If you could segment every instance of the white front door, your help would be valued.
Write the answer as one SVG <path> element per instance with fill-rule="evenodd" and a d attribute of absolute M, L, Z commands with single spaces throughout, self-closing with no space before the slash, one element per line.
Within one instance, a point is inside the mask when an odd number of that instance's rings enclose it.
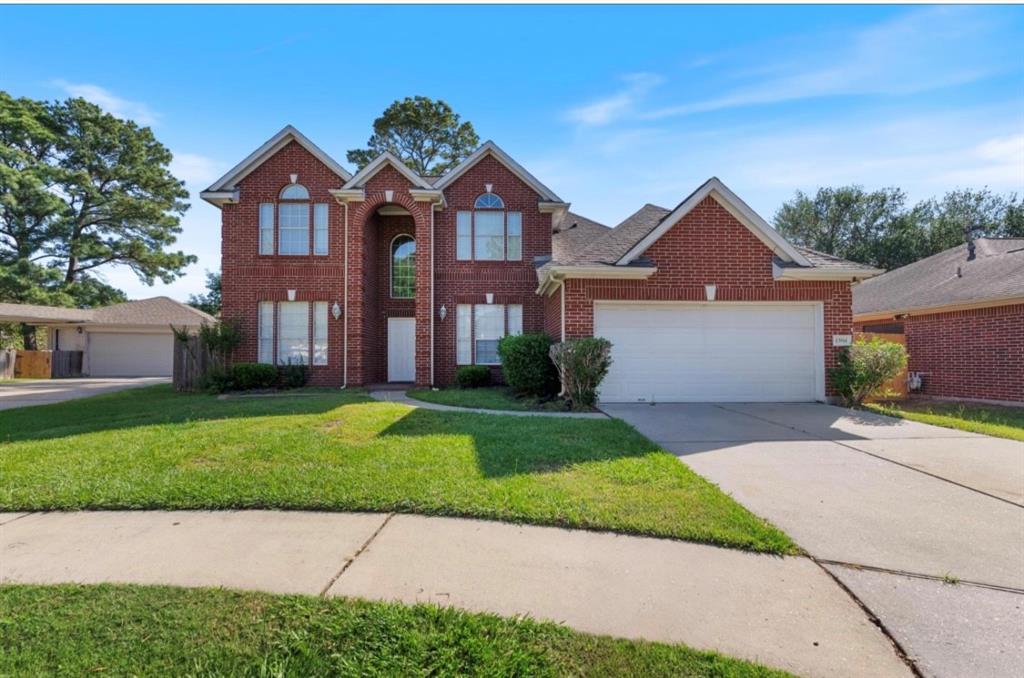
<path fill-rule="evenodd" d="M 415 378 L 415 318 L 388 318 L 388 382 L 413 382 Z"/>
<path fill-rule="evenodd" d="M 780 401 L 811 401 L 824 398 L 823 338 L 820 303 L 687 303 L 596 302 L 594 310 L 594 334 L 611 340 L 613 364 L 600 388 L 600 399 L 605 402 Z"/>

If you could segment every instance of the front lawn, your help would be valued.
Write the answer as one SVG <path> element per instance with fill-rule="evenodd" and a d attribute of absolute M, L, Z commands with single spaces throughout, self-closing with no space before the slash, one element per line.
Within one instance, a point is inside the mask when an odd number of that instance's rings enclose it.
<path fill-rule="evenodd" d="M 179 394 L 163 385 L 62 403 L 0 411 L 0 510 L 91 509 L 229 509 L 262 508 L 354 511 L 387 511 L 475 517 L 670 537 L 774 553 L 795 553 L 797 547 L 779 530 L 755 516 L 622 421 L 503 416 L 427 410 L 372 400 L 357 391 L 219 400 L 212 396 Z"/>
<path fill-rule="evenodd" d="M 454 387 L 435 390 L 429 389 L 413 389 L 406 393 L 412 398 L 432 403 L 458 407 L 521 411 L 567 411 L 565 400 L 541 401 L 535 398 L 517 397 L 508 387 L 491 387 L 467 389 Z"/>
<path fill-rule="evenodd" d="M 441 676 L 452 675 L 501 676 L 625 675 L 640 676 L 785 676 L 782 672 L 682 646 L 612 639 L 578 633 L 554 624 L 504 618 L 424 605 L 414 606 L 301 596 L 281 596 L 214 589 L 180 589 L 165 587 L 67 585 L 63 586 L 0 586 L 0 675 L 19 676 L 65 675 L 170 676 Z"/>
<path fill-rule="evenodd" d="M 909 400 L 891 404 L 869 404 L 865 407 L 881 414 L 960 430 L 1016 440 L 1024 441 L 1024 408 L 1017 408 L 942 401 Z"/>

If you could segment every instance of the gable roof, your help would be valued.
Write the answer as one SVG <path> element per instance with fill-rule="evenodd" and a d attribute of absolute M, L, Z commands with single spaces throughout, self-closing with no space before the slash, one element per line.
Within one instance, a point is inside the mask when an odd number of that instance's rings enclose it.
<path fill-rule="evenodd" d="M 746 227 L 778 256 L 787 262 L 793 262 L 801 266 L 812 266 L 808 259 L 784 238 L 716 177 L 712 177 L 699 187 L 679 204 L 671 213 L 662 217 L 658 224 L 621 256 L 616 263 L 620 265 L 628 264 L 639 256 L 708 196 L 712 197 Z"/>
<path fill-rule="evenodd" d="M 571 212 L 567 212 L 558 225 L 552 232 L 552 256 L 555 261 L 564 261 L 575 253 L 581 251 L 594 241 L 603 237 L 611 230 L 608 226 Z"/>
<path fill-rule="evenodd" d="M 435 189 L 443 189 L 451 184 L 459 177 L 485 157 L 492 156 L 541 196 L 542 200 L 561 203 L 562 199 L 514 160 L 492 141 L 487 141 L 464 160 L 432 184 Z"/>
<path fill-rule="evenodd" d="M 36 305 L 0 303 L 0 322 L 25 322 L 42 324 L 53 323 L 81 323 L 105 325 L 141 325 L 166 327 L 170 325 L 194 327 L 206 323 L 215 323 L 216 319 L 204 312 L 164 296 L 125 302 L 95 309 L 81 309 Z"/>
<path fill-rule="evenodd" d="M 348 181 L 353 177 L 348 171 L 304 135 L 291 125 L 286 126 L 201 193 L 200 196 L 210 202 L 216 204 L 217 196 L 205 194 L 213 194 L 235 190 L 237 183 L 293 140 L 308 151 L 344 180 Z"/>
<path fill-rule="evenodd" d="M 894 270 L 867 281 L 856 287 L 853 294 L 853 311 L 855 315 L 876 314 L 897 314 L 924 309 L 936 309 L 949 306 L 970 305 L 1016 299 L 1024 301 L 1024 238 L 1010 238 L 1002 239 L 980 238 L 975 241 L 975 257 L 970 260 L 967 244 L 963 244 Z"/>
<path fill-rule="evenodd" d="M 415 188 L 430 189 L 434 186 L 410 168 L 396 156 L 389 151 L 385 151 L 378 156 L 348 180 L 342 188 L 347 189 L 362 188 L 368 180 L 389 164 L 412 183 Z"/>

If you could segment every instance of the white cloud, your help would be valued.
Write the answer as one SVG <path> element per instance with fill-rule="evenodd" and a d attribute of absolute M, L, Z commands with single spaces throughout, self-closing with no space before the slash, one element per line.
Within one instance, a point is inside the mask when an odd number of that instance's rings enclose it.
<path fill-rule="evenodd" d="M 909 12 L 893 20 L 851 33 L 826 34 L 816 33 L 775 45 L 760 45 L 697 61 L 701 65 L 722 63 L 719 81 L 749 81 L 720 95 L 644 111 L 635 110 L 637 98 L 628 89 L 576 111 L 578 121 L 602 124 L 632 111 L 639 120 L 652 120 L 720 110 L 829 96 L 904 95 L 967 83 L 1008 68 L 1014 57 L 1004 51 L 1004 41 L 991 39 L 998 26 L 968 7 L 941 7 Z"/>
<path fill-rule="evenodd" d="M 661 76 L 650 73 L 635 73 L 622 77 L 627 86 L 611 96 L 569 110 L 565 116 L 567 120 L 586 126 L 599 126 L 608 124 L 628 113 L 632 112 L 638 102 L 652 89 L 664 81 Z"/>
<path fill-rule="evenodd" d="M 205 156 L 192 153 L 182 153 L 174 152 L 170 168 L 171 173 L 177 178 L 183 181 L 188 185 L 200 186 L 204 187 L 216 179 L 222 174 L 219 163 Z"/>
<path fill-rule="evenodd" d="M 120 98 L 101 86 L 88 83 L 73 83 L 62 80 L 56 80 L 52 83 L 71 96 L 85 99 L 97 105 L 105 111 L 119 118 L 132 120 L 141 125 L 155 125 L 160 116 L 143 103 Z"/>

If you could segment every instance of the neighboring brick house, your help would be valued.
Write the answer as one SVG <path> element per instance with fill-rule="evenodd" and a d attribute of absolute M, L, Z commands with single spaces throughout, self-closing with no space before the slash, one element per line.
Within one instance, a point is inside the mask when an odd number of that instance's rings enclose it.
<path fill-rule="evenodd" d="M 568 204 L 490 141 L 442 177 L 420 177 L 391 154 L 383 154 L 353 176 L 289 125 L 200 195 L 222 210 L 222 316 L 241 321 L 245 338 L 238 360 L 310 364 L 313 384 L 350 386 L 389 382 L 450 385 L 460 364 L 487 364 L 500 377 L 496 346 L 502 335 L 543 330 L 558 340 L 598 334 L 612 339 L 614 364 L 601 393 L 604 401 L 755 400 L 821 400 L 827 396 L 825 370 L 834 361 L 833 337 L 851 333 L 851 284 L 880 272 L 790 245 L 716 178 L 708 181 L 672 211 L 649 204 L 614 229 L 568 211 Z"/>
<path fill-rule="evenodd" d="M 922 376 L 920 394 L 934 397 L 1024 403 L 1024 238 L 997 239 L 981 238 L 886 273 L 856 288 L 854 295 L 854 317 L 857 330 L 904 333 L 909 356 L 908 371 Z"/>

